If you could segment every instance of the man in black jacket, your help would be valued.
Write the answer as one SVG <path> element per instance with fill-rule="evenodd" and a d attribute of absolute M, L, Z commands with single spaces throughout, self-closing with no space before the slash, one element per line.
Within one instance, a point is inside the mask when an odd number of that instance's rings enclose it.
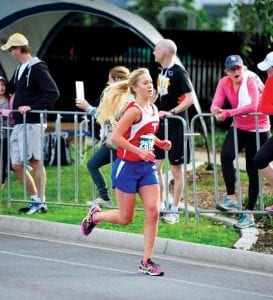
<path fill-rule="evenodd" d="M 8 84 L 10 91 L 14 94 L 13 109 L 17 111 L 12 114 L 15 121 L 15 125 L 10 138 L 10 152 L 13 170 L 15 171 L 21 183 L 24 181 L 24 159 L 33 168 L 34 178 L 26 169 L 26 183 L 27 191 L 31 198 L 29 206 L 21 208 L 19 212 L 31 214 L 38 212 L 46 212 L 47 208 L 44 202 L 45 196 L 46 174 L 41 157 L 41 151 L 43 151 L 43 145 L 41 145 L 41 125 L 45 130 L 46 124 L 40 121 L 40 113 L 26 113 L 32 110 L 47 110 L 59 97 L 59 91 L 56 84 L 51 76 L 45 63 L 36 57 L 32 57 L 31 52 L 27 38 L 18 32 L 10 36 L 6 44 L 2 45 L 1 49 L 10 53 L 13 58 L 20 62 Z M 24 123 L 23 115 L 26 115 L 26 122 Z"/>

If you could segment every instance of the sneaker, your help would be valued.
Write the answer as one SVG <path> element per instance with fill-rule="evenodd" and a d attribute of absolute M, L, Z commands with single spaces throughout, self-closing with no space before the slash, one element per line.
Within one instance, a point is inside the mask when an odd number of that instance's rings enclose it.
<path fill-rule="evenodd" d="M 139 267 L 139 269 L 138 273 L 140 274 L 144 274 L 154 276 L 162 276 L 164 275 L 164 271 L 163 270 L 160 266 L 160 265 L 155 263 L 150 259 L 148 259 L 146 263 L 145 262 L 144 264 L 142 260 Z"/>
<path fill-rule="evenodd" d="M 160 211 L 159 214 L 159 220 L 163 220 L 163 219 L 166 214 L 164 211 Z"/>
<path fill-rule="evenodd" d="M 20 208 L 18 211 L 18 213 L 28 213 L 32 207 L 33 202 L 36 202 L 33 200 L 31 200 L 30 204 L 28 206 Z M 39 210 L 38 210 L 34 212 L 43 213 L 47 213 L 48 211 L 47 205 L 44 203 L 42 203 L 42 205 Z"/>
<path fill-rule="evenodd" d="M 241 229 L 243 229 L 251 227 L 256 227 L 255 223 L 253 218 L 250 218 L 247 214 L 243 214 L 239 220 L 234 225 L 234 227 Z"/>
<path fill-rule="evenodd" d="M 107 200 L 100 197 L 96 198 L 95 200 L 91 201 L 87 201 L 86 204 L 91 206 L 93 205 L 97 205 L 95 204 L 105 207 L 111 207 L 112 205 L 110 199 L 107 199 Z"/>
<path fill-rule="evenodd" d="M 273 204 L 272 206 L 266 207 L 265 210 L 266 211 L 270 213 L 273 213 Z"/>
<path fill-rule="evenodd" d="M 102 211 L 98 205 L 92 205 L 86 217 L 82 220 L 81 226 L 81 230 L 84 236 L 85 235 L 89 235 L 93 229 L 98 223 L 93 222 L 93 221 L 92 217 L 94 213 Z"/>
<path fill-rule="evenodd" d="M 216 210 L 217 209 L 224 211 L 236 211 L 238 207 L 237 206 L 237 202 L 233 200 L 232 200 L 227 196 L 226 196 L 221 204 L 217 204 L 216 206 Z"/>
<path fill-rule="evenodd" d="M 48 211 L 48 210 L 47 206 L 44 202 L 43 205 L 40 210 L 39 213 L 47 213 Z"/>
<path fill-rule="evenodd" d="M 32 202 L 29 207 L 29 210 L 25 213 L 28 214 L 33 214 L 37 212 L 40 212 L 41 209 L 44 205 L 44 203 L 40 202 Z"/>
<path fill-rule="evenodd" d="M 179 214 L 173 213 L 169 213 L 167 214 L 162 218 L 164 222 L 168 223 L 169 224 L 174 224 L 179 222 Z"/>
<path fill-rule="evenodd" d="M 20 208 L 18 211 L 18 213 L 27 213 L 29 211 L 30 207 L 30 204 L 29 206 Z"/>
<path fill-rule="evenodd" d="M 29 206 L 20 208 L 18 211 L 18 213 L 28 213 L 31 207 L 31 203 Z M 39 213 L 47 213 L 48 211 L 47 205 L 45 204 L 43 204 L 40 209 L 41 210 L 36 211 Z"/>

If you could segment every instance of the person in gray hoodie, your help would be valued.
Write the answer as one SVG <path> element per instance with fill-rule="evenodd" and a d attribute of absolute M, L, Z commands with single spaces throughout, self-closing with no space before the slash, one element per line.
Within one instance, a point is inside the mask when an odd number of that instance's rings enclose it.
<path fill-rule="evenodd" d="M 26 207 L 19 209 L 19 213 L 25 213 L 32 214 L 36 212 L 47 212 L 45 200 L 46 172 L 41 159 L 41 154 L 43 147 L 41 144 L 41 126 L 46 129 L 46 120 L 40 121 L 40 113 L 27 113 L 32 110 L 46 110 L 50 108 L 52 103 L 56 102 L 60 94 L 57 86 L 50 74 L 46 64 L 37 57 L 32 57 L 28 40 L 23 34 L 15 33 L 10 36 L 5 44 L 0 47 L 3 51 L 9 51 L 10 55 L 19 63 L 8 85 L 10 92 L 14 94 L 13 109 L 12 115 L 14 119 L 15 125 L 10 138 L 10 155 L 13 169 L 17 175 L 19 181 L 23 184 L 25 177 L 27 191 L 30 196 L 30 204 Z M 30 165 L 33 170 L 33 177 L 27 169 L 24 176 L 24 173 L 24 160 Z M 27 145 L 26 153 L 23 145 Z M 26 122 L 24 124 L 24 114 L 26 118 Z"/>

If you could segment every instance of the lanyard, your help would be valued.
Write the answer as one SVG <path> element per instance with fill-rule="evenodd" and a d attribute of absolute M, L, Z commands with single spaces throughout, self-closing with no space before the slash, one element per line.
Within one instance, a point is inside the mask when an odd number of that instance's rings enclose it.
<path fill-rule="evenodd" d="M 161 96 L 168 94 L 168 88 L 170 79 L 169 78 L 167 75 L 168 75 L 169 69 L 173 67 L 174 63 L 173 61 L 166 69 L 164 73 L 163 72 L 164 69 L 162 69 L 160 74 L 159 74 L 157 82 L 157 90 L 160 97 L 159 99 L 161 99 Z"/>

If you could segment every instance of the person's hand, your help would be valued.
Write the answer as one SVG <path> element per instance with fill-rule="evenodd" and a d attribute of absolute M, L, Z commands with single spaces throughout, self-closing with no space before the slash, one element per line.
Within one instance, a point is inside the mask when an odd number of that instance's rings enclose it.
<path fill-rule="evenodd" d="M 223 113 L 223 109 L 221 109 L 217 107 L 215 107 L 213 111 L 214 112 L 212 112 L 215 117 L 217 121 L 224 121 L 222 111 Z"/>
<path fill-rule="evenodd" d="M 159 118 L 161 118 L 161 119 L 166 117 L 174 115 L 169 111 L 161 111 L 163 110 L 159 111 Z"/>
<path fill-rule="evenodd" d="M 222 116 L 222 111 L 218 111 L 220 112 L 215 113 L 215 117 L 217 120 L 218 121 L 223 121 Z"/>
<path fill-rule="evenodd" d="M 222 111 L 223 110 L 218 107 L 214 107 L 212 111 L 212 113 L 214 116 Z"/>
<path fill-rule="evenodd" d="M 84 99 L 75 99 L 75 103 L 77 107 L 83 110 L 88 111 L 88 109 L 92 106 Z"/>
<path fill-rule="evenodd" d="M 165 151 L 169 151 L 171 149 L 172 145 L 171 141 L 167 140 L 159 140 L 158 142 L 157 140 L 156 146 Z"/>
<path fill-rule="evenodd" d="M 19 105 L 18 110 L 21 114 L 25 114 L 26 112 L 31 110 L 31 107 L 29 106 L 20 106 Z"/>
<path fill-rule="evenodd" d="M 154 162 L 155 160 L 155 155 L 153 151 L 154 150 L 139 149 L 140 150 L 138 154 L 142 160 L 149 162 Z"/>

